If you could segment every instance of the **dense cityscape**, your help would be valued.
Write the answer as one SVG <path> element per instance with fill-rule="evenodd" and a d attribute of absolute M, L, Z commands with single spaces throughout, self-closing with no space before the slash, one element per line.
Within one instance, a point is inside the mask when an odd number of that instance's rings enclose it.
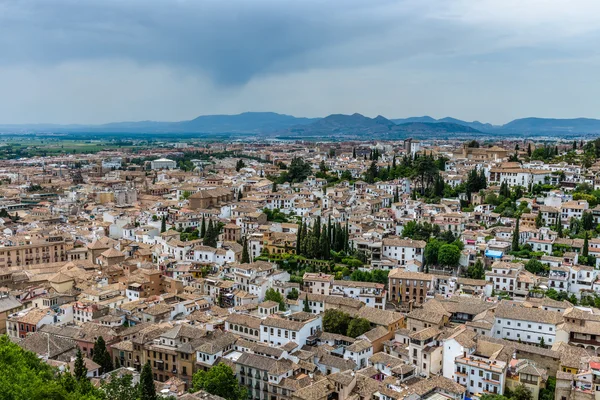
<path fill-rule="evenodd" d="M 261 400 L 596 400 L 600 387 L 600 140 L 479 138 L 471 140 L 412 139 L 371 141 L 235 140 L 181 140 L 73 142 L 44 138 L 40 143 L 24 140 L 0 145 L 0 377 L 1 399 L 79 399 L 152 400 L 156 399 Z"/>

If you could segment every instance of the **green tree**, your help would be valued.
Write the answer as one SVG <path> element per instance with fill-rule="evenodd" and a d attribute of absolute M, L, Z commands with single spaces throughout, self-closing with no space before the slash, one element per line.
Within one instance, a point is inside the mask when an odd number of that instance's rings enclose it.
<path fill-rule="evenodd" d="M 299 296 L 299 293 L 297 289 L 296 288 L 292 288 L 292 289 L 288 295 L 287 294 L 287 299 L 292 300 L 297 300 Z"/>
<path fill-rule="evenodd" d="M 335 333 L 343 335 L 347 334 L 349 325 L 351 319 L 349 315 L 339 310 L 335 309 L 326 310 L 323 316 L 323 328 L 325 332 Z"/>
<path fill-rule="evenodd" d="M 512 250 L 514 251 L 518 251 L 519 249 L 519 238 L 520 234 L 519 229 L 519 218 L 517 218 L 515 223 L 515 227 L 513 231 L 512 238 Z"/>
<path fill-rule="evenodd" d="M 533 258 L 528 261 L 524 266 L 526 270 L 536 275 L 544 273 L 547 271 L 547 266 L 542 263 L 536 259 Z"/>
<path fill-rule="evenodd" d="M 590 230 L 594 229 L 594 219 L 592 213 L 587 211 L 583 213 L 582 217 L 582 221 L 583 229 L 586 230 Z"/>
<path fill-rule="evenodd" d="M 83 354 L 79 348 L 77 350 L 76 357 L 74 365 L 74 377 L 78 380 L 88 379 L 87 378 L 87 373 L 88 371 L 85 365 L 85 362 L 83 358 Z"/>
<path fill-rule="evenodd" d="M 460 260 L 461 252 L 457 246 L 453 244 L 445 244 L 440 247 L 438 254 L 438 263 L 445 266 L 454 267 L 458 266 Z"/>
<path fill-rule="evenodd" d="M 306 296 L 303 303 L 303 311 L 309 313 L 311 312 L 310 305 L 309 307 L 308 295 L 306 295 Z"/>
<path fill-rule="evenodd" d="M 548 376 L 548 379 L 547 379 L 545 388 L 541 389 L 539 395 L 539 400 L 553 400 L 555 399 L 555 395 L 556 379 L 555 377 Z"/>
<path fill-rule="evenodd" d="M 544 226 L 543 218 L 542 217 L 542 213 L 540 212 L 538 212 L 536 216 L 535 223 L 537 229 L 538 227 L 538 229 Z"/>
<path fill-rule="evenodd" d="M 93 354 L 93 361 L 99 365 L 100 365 L 100 373 L 102 374 L 107 373 L 113 370 L 112 358 L 110 354 L 107 350 L 105 342 L 102 336 L 99 336 L 96 341 L 94 345 Z"/>
<path fill-rule="evenodd" d="M 292 183 L 296 183 L 303 182 L 311 173 L 311 168 L 309 163 L 305 162 L 302 158 L 298 157 L 294 157 L 291 162 L 289 167 L 288 167 L 286 179 Z"/>
<path fill-rule="evenodd" d="M 219 396 L 227 400 L 247 400 L 247 389 L 239 384 L 231 368 L 221 362 L 207 371 L 200 370 L 193 375 L 191 389 L 189 390 L 193 393 L 202 390 L 214 395 Z"/>
<path fill-rule="evenodd" d="M 149 360 L 144 365 L 141 372 L 140 376 L 139 389 L 139 400 L 158 400 L 151 367 Z"/>
<path fill-rule="evenodd" d="M 266 291 L 264 300 L 267 301 L 273 301 L 279 304 L 279 310 L 281 311 L 285 311 L 285 302 L 282 295 L 279 292 L 272 288 L 270 288 Z"/>
<path fill-rule="evenodd" d="M 588 257 L 589 253 L 589 247 L 588 234 L 589 233 L 585 232 L 584 241 L 582 251 L 582 256 L 586 258 Z"/>
<path fill-rule="evenodd" d="M 162 216 L 161 225 L 161 233 L 164 233 L 166 230 L 166 216 L 164 215 Z"/>
<path fill-rule="evenodd" d="M 101 393 L 91 385 L 83 373 L 82 380 L 77 380 L 69 373 L 63 373 L 57 374 L 56 370 L 41 360 L 35 353 L 24 350 L 9 340 L 8 336 L 4 335 L 0 337 L 0 399 L 65 399 L 70 400 L 80 399 L 93 400 L 100 399 Z"/>
<path fill-rule="evenodd" d="M 469 266 L 467 269 L 467 277 L 471 278 L 472 279 L 485 279 L 485 273 L 483 264 L 481 260 L 479 259 L 478 258 L 474 265 Z"/>
<path fill-rule="evenodd" d="M 427 243 L 424 250 L 424 260 L 426 265 L 436 265 L 438 262 L 438 258 L 440 247 L 445 243 L 435 238 L 431 238 Z"/>
<path fill-rule="evenodd" d="M 238 172 L 243 168 L 245 167 L 245 164 L 243 160 L 241 159 L 239 159 L 236 164 L 235 170 L 236 169 L 237 173 Z"/>
<path fill-rule="evenodd" d="M 248 243 L 247 238 L 244 238 L 243 245 L 242 255 L 241 259 L 241 263 L 244 264 L 250 263 L 250 257 L 248 247 Z"/>
<path fill-rule="evenodd" d="M 522 384 L 520 384 L 514 389 L 512 393 L 511 400 L 533 400 L 533 397 L 531 392 Z M 541 346 L 544 346 L 543 341 L 543 337 L 542 337 L 540 342 Z"/>
<path fill-rule="evenodd" d="M 202 218 L 200 230 L 200 238 L 204 238 L 206 234 L 206 228 L 205 217 L 203 216 Z"/>
<path fill-rule="evenodd" d="M 208 226 L 207 227 L 206 232 L 203 238 L 203 244 L 206 246 L 215 247 L 216 249 L 217 245 L 218 235 L 219 235 L 218 228 L 215 227 L 213 223 L 212 219 L 209 218 Z"/>
<path fill-rule="evenodd" d="M 139 386 L 133 384 L 133 375 L 126 373 L 119 377 L 115 372 L 111 376 L 109 381 L 102 384 L 101 389 L 105 393 L 108 400 L 138 400 Z"/>
<path fill-rule="evenodd" d="M 355 318 L 349 322 L 347 331 L 346 336 L 355 338 L 371 330 L 371 324 L 367 319 L 363 318 Z"/>

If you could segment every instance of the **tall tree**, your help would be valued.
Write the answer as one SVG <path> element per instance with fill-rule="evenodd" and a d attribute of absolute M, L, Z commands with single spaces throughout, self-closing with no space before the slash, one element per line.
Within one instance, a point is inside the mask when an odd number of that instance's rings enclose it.
<path fill-rule="evenodd" d="M 243 245 L 242 255 L 241 259 L 241 263 L 246 264 L 246 263 L 250 263 L 250 257 L 248 249 L 248 242 L 247 238 L 244 238 Z"/>
<path fill-rule="evenodd" d="M 105 342 L 102 336 L 99 336 L 95 342 L 93 352 L 94 352 L 92 360 L 101 367 L 100 373 L 103 374 L 107 373 L 113 370 L 112 358 L 110 354 L 107 350 Z"/>
<path fill-rule="evenodd" d="M 513 231 L 512 242 L 512 250 L 514 251 L 518 251 L 519 247 L 519 238 L 520 234 L 519 229 L 519 224 L 520 218 L 517 218 L 515 223 L 515 227 Z"/>
<path fill-rule="evenodd" d="M 85 365 L 85 362 L 81 351 L 78 347 L 77 351 L 74 366 L 74 376 L 76 380 L 80 381 L 84 379 L 87 379 L 87 373 L 88 371 Z"/>
<path fill-rule="evenodd" d="M 564 237 L 563 236 L 563 230 L 561 218 L 559 213 L 557 218 L 556 225 L 557 236 L 560 238 Z"/>
<path fill-rule="evenodd" d="M 535 222 L 536 228 L 540 228 L 543 227 L 544 223 L 543 219 L 542 218 L 542 214 L 543 213 L 539 212 L 538 213 L 536 216 Z"/>
<path fill-rule="evenodd" d="M 303 311 L 309 313 L 311 313 L 311 310 L 309 304 L 308 298 L 308 294 L 306 294 L 306 296 L 304 300 L 303 307 Z"/>
<path fill-rule="evenodd" d="M 205 218 L 203 214 L 201 225 L 200 232 L 200 238 L 204 238 L 206 234 L 206 227 Z"/>
<path fill-rule="evenodd" d="M 353 147 L 353 151 L 352 155 L 353 159 L 356 159 L 356 148 Z"/>
<path fill-rule="evenodd" d="M 594 222 L 593 213 L 587 211 L 583 213 L 582 218 L 582 225 L 584 230 L 590 230 L 594 229 Z"/>
<path fill-rule="evenodd" d="M 299 255 L 301 254 L 301 250 L 302 232 L 302 221 L 299 221 L 297 230 L 296 243 L 296 254 Z"/>
<path fill-rule="evenodd" d="M 203 239 L 203 243 L 205 246 L 216 247 L 217 247 L 218 232 L 218 228 L 215 228 L 212 219 L 209 218 L 208 226 L 206 232 L 206 233 Z"/>
<path fill-rule="evenodd" d="M 330 243 L 327 230 L 327 226 L 323 226 L 321 234 L 319 239 L 320 245 L 320 250 L 321 258 L 325 260 L 329 260 L 330 256 Z"/>
<path fill-rule="evenodd" d="M 151 367 L 149 360 L 144 365 L 141 372 L 140 376 L 139 389 L 139 400 L 158 400 Z"/>
<path fill-rule="evenodd" d="M 166 230 L 166 217 L 167 216 L 163 215 L 161 221 L 161 233 L 164 233 Z"/>
<path fill-rule="evenodd" d="M 585 232 L 584 241 L 582 251 L 582 256 L 587 258 L 589 254 L 589 247 L 588 236 L 588 232 Z"/>

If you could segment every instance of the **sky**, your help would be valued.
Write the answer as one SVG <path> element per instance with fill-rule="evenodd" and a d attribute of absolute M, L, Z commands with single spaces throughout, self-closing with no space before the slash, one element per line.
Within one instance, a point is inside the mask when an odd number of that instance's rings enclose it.
<path fill-rule="evenodd" d="M 140 120 L 177 121 L 210 114 L 232 114 L 249 111 L 270 111 L 300 116 L 317 117 L 335 113 L 355 113 L 392 118 L 415 116 L 451 117 L 501 124 L 516 118 L 532 116 L 560 118 L 587 117 L 600 119 L 600 0 L 89 0 L 0 0 L 0 124 L 36 123 L 85 124 Z"/>

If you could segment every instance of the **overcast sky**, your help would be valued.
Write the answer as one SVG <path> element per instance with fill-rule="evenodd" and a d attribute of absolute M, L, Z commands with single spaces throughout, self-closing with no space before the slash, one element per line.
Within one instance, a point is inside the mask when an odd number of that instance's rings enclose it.
<path fill-rule="evenodd" d="M 429 115 L 438 118 L 447 116 L 496 123 L 527 116 L 566 118 L 582 116 L 600 118 L 600 0 L 149 0 L 0 0 L 0 123 L 94 123 L 141 120 L 183 120 L 206 114 L 230 114 L 248 111 L 271 111 L 309 117 L 358 112 L 370 116 L 383 115 L 389 118 Z"/>

